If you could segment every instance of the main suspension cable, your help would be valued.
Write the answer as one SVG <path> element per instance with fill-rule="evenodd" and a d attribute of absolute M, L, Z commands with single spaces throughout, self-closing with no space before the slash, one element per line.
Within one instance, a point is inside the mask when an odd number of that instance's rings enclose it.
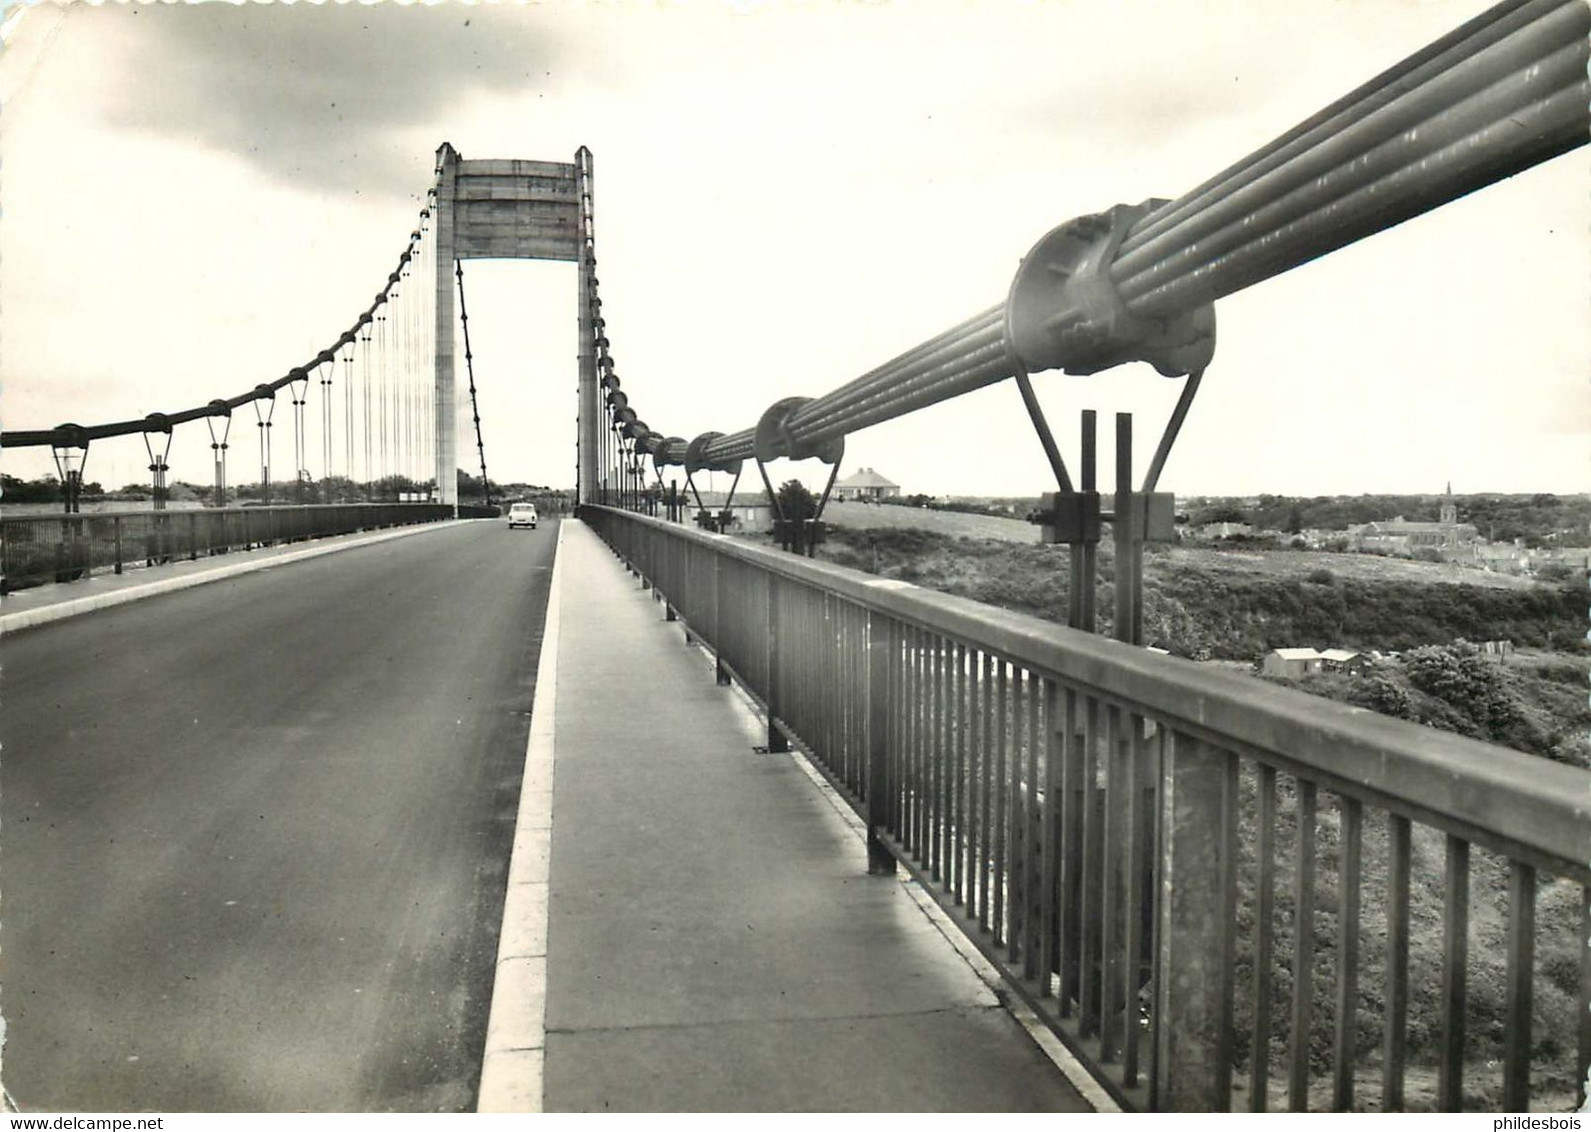
<path fill-rule="evenodd" d="M 472 415 L 477 441 L 485 503 L 488 507 L 492 506 L 490 483 L 487 474 L 476 387 L 473 371 L 473 358 L 470 342 L 467 310 L 465 302 L 464 279 L 461 260 L 455 262 L 455 270 L 458 283 L 460 314 L 465 350 L 465 356 Z"/>

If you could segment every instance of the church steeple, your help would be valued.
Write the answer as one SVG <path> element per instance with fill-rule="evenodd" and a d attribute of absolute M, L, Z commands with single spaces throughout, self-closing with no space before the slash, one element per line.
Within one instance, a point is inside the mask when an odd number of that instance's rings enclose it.
<path fill-rule="evenodd" d="M 1447 483 L 1445 496 L 1440 511 L 1440 523 L 1447 525 L 1456 525 L 1458 521 L 1456 508 L 1451 489 L 1451 481 Z"/>

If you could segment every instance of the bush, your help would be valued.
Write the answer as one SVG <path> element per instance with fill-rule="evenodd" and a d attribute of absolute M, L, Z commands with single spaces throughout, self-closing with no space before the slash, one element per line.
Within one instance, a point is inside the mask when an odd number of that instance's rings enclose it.
<path fill-rule="evenodd" d="M 1500 667 L 1483 659 L 1472 645 L 1460 642 L 1446 646 L 1429 646 L 1411 651 L 1404 656 L 1403 665 L 1409 681 L 1416 689 L 1442 701 L 1474 722 L 1482 735 L 1501 741 L 1512 735 L 1524 719 L 1523 706 L 1508 684 Z"/>
<path fill-rule="evenodd" d="M 1369 673 L 1353 682 L 1347 693 L 1347 702 L 1396 718 L 1409 720 L 1416 719 L 1415 707 L 1407 691 L 1394 679 L 1383 673 Z"/>

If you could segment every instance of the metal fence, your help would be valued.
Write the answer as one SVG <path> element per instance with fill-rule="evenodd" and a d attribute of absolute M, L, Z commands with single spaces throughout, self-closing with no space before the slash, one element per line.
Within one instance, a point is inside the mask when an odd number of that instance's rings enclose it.
<path fill-rule="evenodd" d="M 260 546 L 349 533 L 362 530 L 434 521 L 453 517 L 453 507 L 439 504 L 341 504 L 40 515 L 0 518 L 0 593 L 35 584 L 70 581 L 108 570 L 120 575 L 128 567 L 162 563 Z"/>
<path fill-rule="evenodd" d="M 1566 1109 L 1577 1104 L 1591 1054 L 1591 773 L 970 602 L 608 508 L 583 508 L 582 517 L 641 575 L 769 715 L 771 749 L 787 739 L 809 754 L 868 823 L 874 864 L 893 858 L 914 875 L 1121 1102 L 1143 1109 Z"/>

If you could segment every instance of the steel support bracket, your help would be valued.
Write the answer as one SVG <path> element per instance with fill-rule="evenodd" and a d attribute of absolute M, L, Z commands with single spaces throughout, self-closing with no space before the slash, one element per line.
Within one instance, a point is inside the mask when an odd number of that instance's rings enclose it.
<path fill-rule="evenodd" d="M 1112 517 L 1113 521 L 1131 522 L 1136 541 L 1157 542 L 1167 543 L 1175 541 L 1175 495 L 1168 492 L 1133 492 L 1116 505 L 1116 512 Z"/>
<path fill-rule="evenodd" d="M 1041 508 L 1028 516 L 1030 522 L 1041 525 L 1041 541 L 1047 544 L 1067 544 L 1098 543 L 1101 539 L 1102 514 L 1100 494 L 1095 491 L 1080 492 L 1052 492 L 1043 494 Z"/>
<path fill-rule="evenodd" d="M 1130 313 L 1112 281 L 1110 267 L 1133 225 L 1169 202 L 1154 199 L 1138 205 L 1117 205 L 1107 212 L 1074 218 L 1049 232 L 1024 257 L 1013 280 L 1005 308 L 1007 342 L 1018 359 L 1031 371 L 1058 369 L 1077 375 L 1092 374 L 1127 362 L 1144 361 L 1169 378 L 1203 370 L 1212 359 L 1215 342 L 1214 304 L 1205 304 L 1168 319 L 1144 319 Z"/>
<path fill-rule="evenodd" d="M 1103 521 L 1133 523 L 1135 540 L 1145 542 L 1175 542 L 1175 495 L 1169 492 L 1133 493 L 1117 502 L 1113 511 L 1103 511 L 1101 493 L 1088 491 L 1071 493 L 1055 492 L 1043 494 L 1041 508 L 1029 514 L 1028 521 L 1041 526 L 1041 541 L 1048 544 L 1100 543 Z"/>

